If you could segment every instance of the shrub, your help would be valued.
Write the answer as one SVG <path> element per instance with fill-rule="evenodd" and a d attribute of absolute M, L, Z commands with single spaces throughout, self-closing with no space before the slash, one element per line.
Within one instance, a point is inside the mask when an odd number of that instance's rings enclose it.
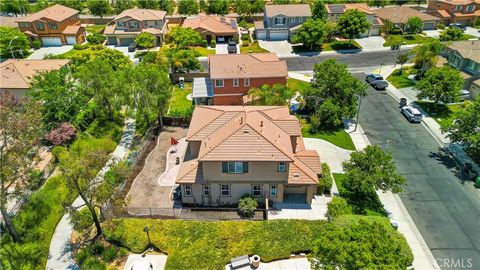
<path fill-rule="evenodd" d="M 310 123 L 310 132 L 313 134 L 318 132 L 320 128 L 321 124 L 320 119 L 316 114 L 311 116 L 309 121 Z"/>
<path fill-rule="evenodd" d="M 254 212 L 258 206 L 258 204 L 255 198 L 248 194 L 244 194 L 239 201 L 238 207 L 239 215 L 243 217 L 248 218 L 253 217 L 254 213 Z"/>
<path fill-rule="evenodd" d="M 86 130 L 90 124 L 94 121 L 96 116 L 97 106 L 95 102 L 91 101 L 87 105 L 76 117 L 74 121 L 74 125 L 80 130 Z"/>
<path fill-rule="evenodd" d="M 242 34 L 241 39 L 245 41 L 245 40 L 249 41 L 250 39 L 249 35 L 247 34 Z"/>
<path fill-rule="evenodd" d="M 75 138 L 75 134 L 76 130 L 74 126 L 68 123 L 61 123 L 58 128 L 52 130 L 47 136 L 47 140 L 54 145 L 57 146 L 69 143 L 70 142 Z"/>
<path fill-rule="evenodd" d="M 135 43 L 141 48 L 149 48 L 154 47 L 155 38 L 151 33 L 145 32 L 141 32 L 135 39 Z"/>
<path fill-rule="evenodd" d="M 101 270 L 105 270 L 106 268 L 106 266 L 98 259 L 94 257 L 88 257 L 84 262 L 82 266 L 82 269 L 88 269 Z"/>
<path fill-rule="evenodd" d="M 334 197 L 330 203 L 327 204 L 328 208 L 327 213 L 329 217 L 334 218 L 339 216 L 342 215 L 352 214 L 353 213 L 352 208 L 347 202 L 344 198 L 338 197 Z"/>
<path fill-rule="evenodd" d="M 215 48 L 216 46 L 216 41 L 214 40 L 212 40 L 210 46 L 212 47 L 210 48 Z"/>
<path fill-rule="evenodd" d="M 317 194 L 321 194 L 325 193 L 326 194 L 330 194 L 333 183 L 333 179 L 330 172 L 330 169 L 327 163 L 323 163 L 321 164 L 322 168 L 322 175 L 318 180 L 319 182 L 317 188 Z"/>
<path fill-rule="evenodd" d="M 106 38 L 105 36 L 98 33 L 93 33 L 95 34 L 91 34 L 86 37 L 87 41 L 91 44 L 97 45 L 98 44 L 103 44 L 105 42 Z"/>
<path fill-rule="evenodd" d="M 237 45 L 239 43 L 239 39 L 238 35 L 235 35 L 233 38 L 233 39 Z"/>
<path fill-rule="evenodd" d="M 157 59 L 157 52 L 155 51 L 148 51 L 140 57 L 142 57 L 142 62 L 145 63 L 156 63 Z"/>
<path fill-rule="evenodd" d="M 78 232 L 87 228 L 91 225 L 93 224 L 93 219 L 91 214 L 88 208 L 85 207 L 77 211 L 76 210 L 72 211 L 71 210 L 71 215 L 74 227 Z"/>
<path fill-rule="evenodd" d="M 78 50 L 84 50 L 90 48 L 90 44 L 75 44 L 73 47 L 73 49 Z"/>
<path fill-rule="evenodd" d="M 238 26 L 243 28 L 248 29 L 248 24 L 245 20 L 241 20 L 238 24 Z"/>
<path fill-rule="evenodd" d="M 440 41 L 455 41 L 460 40 L 463 34 L 463 33 L 460 29 L 456 28 L 448 28 L 443 31 L 442 32 L 439 37 Z"/>
<path fill-rule="evenodd" d="M 438 23 L 436 26 L 436 28 L 441 30 L 445 29 L 445 25 L 441 23 Z"/>
<path fill-rule="evenodd" d="M 117 249 L 114 247 L 111 246 L 106 248 L 105 249 L 102 255 L 102 259 L 107 262 L 112 262 L 117 256 Z"/>
<path fill-rule="evenodd" d="M 65 147 L 59 146 L 55 146 L 52 150 L 51 152 L 54 159 L 55 163 L 58 163 L 62 155 L 64 155 L 67 151 Z"/>
<path fill-rule="evenodd" d="M 208 41 L 206 40 L 202 40 L 202 47 L 207 48 L 208 46 Z"/>
<path fill-rule="evenodd" d="M 42 45 L 42 42 L 40 40 L 36 39 L 32 41 L 32 47 L 35 49 L 40 49 Z"/>

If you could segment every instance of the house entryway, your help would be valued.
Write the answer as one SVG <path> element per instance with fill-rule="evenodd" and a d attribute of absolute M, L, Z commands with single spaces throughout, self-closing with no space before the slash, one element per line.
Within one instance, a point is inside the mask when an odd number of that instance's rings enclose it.
<path fill-rule="evenodd" d="M 305 186 L 286 186 L 284 190 L 284 194 L 283 201 L 284 203 L 297 204 L 305 204 L 306 202 L 307 187 Z"/>

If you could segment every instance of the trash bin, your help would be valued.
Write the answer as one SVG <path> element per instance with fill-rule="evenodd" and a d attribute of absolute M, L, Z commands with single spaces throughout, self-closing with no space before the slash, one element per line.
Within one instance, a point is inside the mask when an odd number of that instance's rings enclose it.
<path fill-rule="evenodd" d="M 260 257 L 257 255 L 253 255 L 252 258 L 252 265 L 254 268 L 258 268 L 260 264 Z"/>
<path fill-rule="evenodd" d="M 399 107 L 401 108 L 407 105 L 407 99 L 405 98 L 400 98 Z"/>

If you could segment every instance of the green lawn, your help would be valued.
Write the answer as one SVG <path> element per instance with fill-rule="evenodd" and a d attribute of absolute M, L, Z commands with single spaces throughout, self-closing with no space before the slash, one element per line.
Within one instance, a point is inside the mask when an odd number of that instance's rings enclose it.
<path fill-rule="evenodd" d="M 310 87 L 310 85 L 308 82 L 292 78 L 288 78 L 287 80 L 287 84 L 289 88 L 294 90 L 296 93 L 297 91 L 301 94 L 302 94 L 306 91 L 304 90 Z"/>
<path fill-rule="evenodd" d="M 344 129 L 340 129 L 336 131 L 324 131 L 314 134 L 310 133 L 310 124 L 304 121 L 301 121 L 302 128 L 301 130 L 303 138 L 316 138 L 325 140 L 339 147 L 349 150 L 356 150 L 352 140 L 348 133 L 346 133 Z"/>
<path fill-rule="evenodd" d="M 91 25 L 86 27 L 86 31 L 93 34 L 94 33 L 101 33 L 104 29 L 107 26 L 105 25 Z"/>
<path fill-rule="evenodd" d="M 403 39 L 403 43 L 401 44 L 421 44 L 426 42 L 429 40 L 433 40 L 433 38 L 429 37 L 425 37 L 418 34 L 413 34 L 415 35 L 405 35 Z M 390 34 L 387 39 L 385 43 L 383 45 L 384 47 L 388 47 L 394 45 L 399 45 L 401 41 L 401 35 L 394 34 Z"/>
<path fill-rule="evenodd" d="M 319 47 L 315 47 L 311 49 L 302 45 L 296 45 L 292 46 L 292 49 L 294 53 L 315 52 L 323 51 L 342 50 L 362 49 L 362 48 L 356 41 L 352 41 L 351 45 L 348 40 L 346 41 L 335 41 L 337 40 L 328 43 L 324 43 L 323 42 L 321 50 Z"/>
<path fill-rule="evenodd" d="M 191 116 L 194 108 L 192 101 L 187 99 L 187 96 L 192 93 L 192 83 L 185 83 L 185 87 L 182 91 L 176 84 L 174 87 L 172 95 L 169 106 L 169 110 L 166 116 L 185 117 Z"/>
<path fill-rule="evenodd" d="M 411 67 L 406 67 L 401 70 L 400 68 L 393 71 L 391 75 L 387 77 L 387 81 L 388 81 L 394 86 L 398 89 L 408 87 L 414 86 L 415 85 L 409 78 L 408 80 L 408 76 L 412 74 L 416 74 L 417 70 L 416 70 Z"/>
<path fill-rule="evenodd" d="M 446 128 L 451 125 L 454 119 L 453 113 L 457 111 L 462 110 L 466 107 L 471 104 L 470 100 L 463 103 L 457 104 L 447 104 L 449 105 L 440 104 L 436 107 L 432 102 L 422 101 L 416 101 L 415 103 L 419 106 L 431 116 L 442 128 Z"/>
<path fill-rule="evenodd" d="M 229 263 L 231 258 L 247 254 L 249 255 L 258 254 L 263 262 L 289 258 L 290 254 L 303 252 L 308 253 L 313 249 L 316 240 L 323 234 L 326 229 L 332 230 L 338 226 L 350 226 L 362 219 L 368 222 L 376 221 L 385 226 L 384 232 L 391 235 L 392 244 L 399 246 L 397 253 L 411 263 L 413 256 L 404 238 L 388 224 L 388 219 L 379 217 L 362 217 L 350 215 L 337 217 L 331 225 L 326 221 L 288 220 L 256 221 L 216 221 L 218 222 L 147 219 L 114 219 L 104 230 L 107 238 L 114 241 L 136 253 L 140 253 L 144 251 L 149 243 L 142 228 L 149 227 L 151 243 L 163 252 L 169 254 L 165 269 L 225 269 L 225 265 Z"/>
<path fill-rule="evenodd" d="M 249 43 L 248 46 L 244 46 L 240 45 L 240 53 L 256 53 L 269 52 L 269 51 L 265 49 L 260 47 L 258 42 L 253 42 L 255 43 Z"/>
<path fill-rule="evenodd" d="M 477 37 L 469 34 L 462 34 L 461 40 L 477 39 L 478 39 Z"/>
<path fill-rule="evenodd" d="M 344 188 L 343 187 L 343 182 L 345 178 L 345 175 L 340 173 L 332 173 L 334 178 L 334 180 L 340 195 L 344 194 L 345 192 Z"/>
<path fill-rule="evenodd" d="M 210 49 L 198 46 L 195 47 L 193 47 L 193 50 L 199 53 L 201 57 L 202 56 L 206 56 L 217 53 L 215 49 Z"/>

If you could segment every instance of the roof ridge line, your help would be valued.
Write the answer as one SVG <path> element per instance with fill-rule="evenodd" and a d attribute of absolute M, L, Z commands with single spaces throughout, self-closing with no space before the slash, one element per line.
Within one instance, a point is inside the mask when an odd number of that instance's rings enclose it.
<path fill-rule="evenodd" d="M 246 123 L 246 125 L 247 125 L 251 128 L 258 134 L 278 150 L 288 157 L 292 160 L 292 157 L 291 159 L 289 153 L 285 153 L 285 151 L 284 151 L 274 144 L 262 134 L 259 132 L 249 124 Z"/>
<path fill-rule="evenodd" d="M 307 168 L 316 175 L 316 171 L 315 173 L 311 168 L 298 158 L 296 157 L 293 158 L 296 160 L 292 161 L 295 163 L 297 161 Z M 298 164 L 296 165 L 295 166 L 309 177 L 311 178 L 307 172 L 300 167 L 302 166 L 298 166 Z M 313 179 L 316 180 L 318 183 L 318 176 L 317 179 Z"/>
<path fill-rule="evenodd" d="M 189 137 L 192 138 L 194 136 L 210 124 L 222 116 L 226 113 L 226 111 L 218 109 L 205 106 L 199 106 L 199 107 L 211 109 L 216 110 L 222 112 L 219 116 L 216 117 L 211 121 L 207 123 L 199 129 L 193 134 Z M 220 127 L 216 129 L 213 131 L 217 131 Z M 233 118 L 239 113 L 241 112 L 237 112 L 237 113 Z M 207 137 L 211 135 L 213 132 L 207 136 Z"/>

